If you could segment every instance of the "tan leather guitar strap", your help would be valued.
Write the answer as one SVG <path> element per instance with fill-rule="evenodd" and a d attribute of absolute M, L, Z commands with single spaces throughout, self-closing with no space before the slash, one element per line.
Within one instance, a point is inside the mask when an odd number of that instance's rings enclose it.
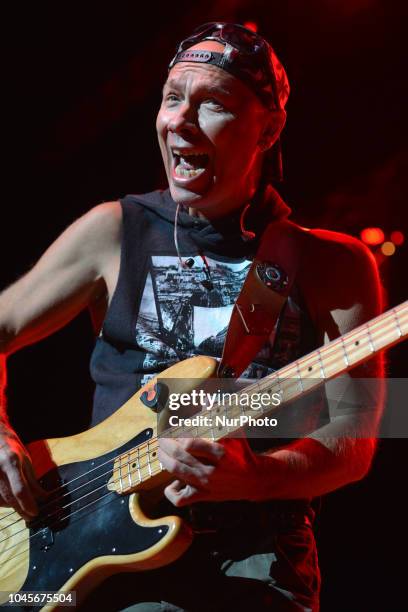
<path fill-rule="evenodd" d="M 292 287 L 297 271 L 300 253 L 299 235 L 295 241 L 294 224 L 286 219 L 271 223 L 264 232 L 258 249 L 243 286 L 234 306 L 224 345 L 222 357 L 218 367 L 217 376 L 227 378 L 238 378 L 266 342 L 274 328 Z"/>

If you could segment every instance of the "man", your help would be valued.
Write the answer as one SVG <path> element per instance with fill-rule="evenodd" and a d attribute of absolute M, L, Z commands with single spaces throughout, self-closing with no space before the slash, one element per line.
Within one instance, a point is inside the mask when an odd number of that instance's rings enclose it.
<path fill-rule="evenodd" d="M 0 295 L 0 349 L 4 356 L 57 330 L 88 305 L 104 323 L 92 359 L 91 368 L 96 387 L 93 424 L 112 413 L 155 373 L 197 352 L 219 356 L 231 310 L 265 227 L 287 217 L 289 210 L 270 184 L 270 172 L 280 170 L 279 137 L 286 121 L 285 106 L 290 91 L 285 71 L 267 42 L 250 31 L 233 24 L 205 24 L 181 44 L 171 64 L 157 120 L 158 137 L 170 189 L 97 206 L 64 232 L 29 273 Z M 207 530 L 210 510 L 216 517 L 215 537 L 198 534 L 188 554 L 167 568 L 110 582 L 86 604 L 90 610 L 114 592 L 112 609 L 135 602 L 134 610 L 224 610 L 228 609 L 319 610 L 319 573 L 311 524 L 314 515 L 309 500 L 363 477 L 369 468 L 375 444 L 367 432 L 374 433 L 380 412 L 381 388 L 377 411 L 360 418 L 357 414 L 329 419 L 322 406 L 314 406 L 315 431 L 295 441 L 271 445 L 258 451 L 245 440 L 232 440 L 222 444 L 204 439 L 161 439 L 159 460 L 175 479 L 165 490 L 166 499 L 178 509 L 200 501 L 191 517 L 193 528 L 202 534 Z M 319 230 L 309 231 L 290 223 L 292 235 L 302 251 L 297 278 L 277 331 L 246 373 L 266 374 L 377 315 L 381 308 L 378 276 L 374 261 L 359 242 L 347 236 Z M 3 505 L 14 507 L 27 521 L 35 516 L 42 492 L 36 482 L 28 455 L 4 414 L 1 431 L 0 490 Z M 362 376 L 382 376 L 379 359 L 353 373 Z M 238 523 L 236 530 L 224 528 L 231 518 Z M 126 594 L 121 604 L 117 594 Z"/>

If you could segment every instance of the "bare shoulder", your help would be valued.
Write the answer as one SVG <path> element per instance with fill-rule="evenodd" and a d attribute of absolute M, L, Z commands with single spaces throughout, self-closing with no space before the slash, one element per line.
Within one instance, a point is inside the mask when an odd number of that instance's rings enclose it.
<path fill-rule="evenodd" d="M 107 245 L 114 244 L 120 241 L 121 228 L 122 224 L 122 215 L 120 201 L 112 201 L 97 205 L 92 208 L 80 218 L 71 226 L 73 230 L 87 237 L 91 241 L 83 246 L 92 245 L 95 240 L 100 241 Z"/>
<path fill-rule="evenodd" d="M 341 325 L 343 333 L 347 327 L 351 327 L 375 316 L 380 312 L 382 305 L 382 289 L 376 261 L 372 253 L 361 241 L 354 237 L 343 233 L 321 229 L 308 229 L 297 226 L 296 230 L 303 245 L 301 262 L 299 274 L 299 283 L 313 319 L 320 325 L 323 319 L 327 319 L 330 313 L 350 313 L 347 317 L 347 324 Z"/>
<path fill-rule="evenodd" d="M 334 282 L 347 281 L 351 283 L 361 280 L 360 276 L 364 275 L 364 280 L 369 281 L 373 276 L 377 278 L 378 274 L 377 265 L 374 257 L 370 250 L 358 239 L 348 234 L 322 229 L 310 229 L 297 226 L 297 230 L 302 237 L 306 266 L 318 270 L 320 278 Z"/>
<path fill-rule="evenodd" d="M 120 250 L 122 219 L 121 207 L 119 201 L 112 201 L 95 206 L 71 224 L 50 247 L 45 253 L 41 261 L 52 261 L 66 265 L 74 261 L 76 266 L 90 272 L 94 271 L 95 278 L 100 276 L 105 277 L 106 271 L 110 266 L 112 259 L 117 257 Z"/>
<path fill-rule="evenodd" d="M 0 294 L 0 329 L 7 329 L 7 350 L 12 351 L 47 335 L 59 328 L 74 317 L 80 310 L 106 295 L 111 296 L 116 282 L 120 258 L 121 210 L 119 202 L 108 202 L 95 207 L 74 222 L 54 241 L 37 262 L 25 275 Z"/>
<path fill-rule="evenodd" d="M 331 263 L 341 263 L 346 264 L 352 262 L 356 264 L 369 265 L 375 265 L 375 260 L 370 250 L 357 238 L 345 233 L 316 228 L 311 229 L 297 226 L 297 230 L 303 237 L 305 247 L 310 255 L 318 257 L 328 256 L 332 259 Z"/>

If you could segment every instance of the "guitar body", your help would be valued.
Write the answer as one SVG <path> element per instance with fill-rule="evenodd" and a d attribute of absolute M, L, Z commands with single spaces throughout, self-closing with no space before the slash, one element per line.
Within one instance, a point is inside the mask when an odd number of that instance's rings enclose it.
<path fill-rule="evenodd" d="M 169 368 L 137 393 L 108 419 L 88 431 L 69 437 L 38 441 L 28 445 L 36 475 L 45 489 L 53 492 L 43 505 L 44 511 L 28 525 L 10 508 L 0 508 L 0 591 L 77 591 L 77 605 L 84 596 L 106 577 L 117 572 L 140 571 L 161 567 L 174 561 L 186 551 L 192 540 L 192 534 L 187 524 L 176 516 L 150 517 L 146 510 L 145 498 L 160 501 L 164 485 L 172 478 L 162 470 L 148 479 L 147 486 L 132 486 L 128 462 L 139 456 L 139 463 L 144 470 L 151 470 L 150 464 L 142 466 L 144 453 L 138 451 L 157 436 L 157 414 L 140 399 L 146 388 L 152 389 L 154 383 L 162 378 L 180 379 L 178 390 L 188 392 L 192 387 L 183 387 L 185 379 L 205 379 L 214 375 L 217 364 L 213 358 L 199 356 L 191 358 Z M 56 610 L 57 604 L 49 604 L 43 609 Z M 125 467 L 123 458 L 129 457 Z"/>

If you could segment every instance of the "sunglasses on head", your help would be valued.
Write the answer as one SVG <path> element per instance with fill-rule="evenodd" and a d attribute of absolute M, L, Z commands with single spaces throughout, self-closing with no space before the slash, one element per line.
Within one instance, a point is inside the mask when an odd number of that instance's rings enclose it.
<path fill-rule="evenodd" d="M 177 52 L 179 53 L 204 40 L 210 40 L 219 41 L 235 48 L 245 57 L 244 63 L 251 69 L 261 68 L 268 76 L 272 85 L 273 95 L 276 107 L 280 109 L 279 99 L 277 91 L 276 77 L 270 56 L 271 47 L 262 37 L 255 32 L 237 24 L 218 22 L 210 22 L 202 25 L 195 29 L 192 35 L 182 41 L 179 45 Z"/>
<path fill-rule="evenodd" d="M 225 23 L 219 22 L 210 22 L 197 27 L 191 36 L 184 40 L 180 45 L 179 51 L 183 50 L 204 39 L 220 40 L 233 46 L 246 53 L 257 53 L 267 45 L 266 41 L 256 33 L 238 24 Z"/>

